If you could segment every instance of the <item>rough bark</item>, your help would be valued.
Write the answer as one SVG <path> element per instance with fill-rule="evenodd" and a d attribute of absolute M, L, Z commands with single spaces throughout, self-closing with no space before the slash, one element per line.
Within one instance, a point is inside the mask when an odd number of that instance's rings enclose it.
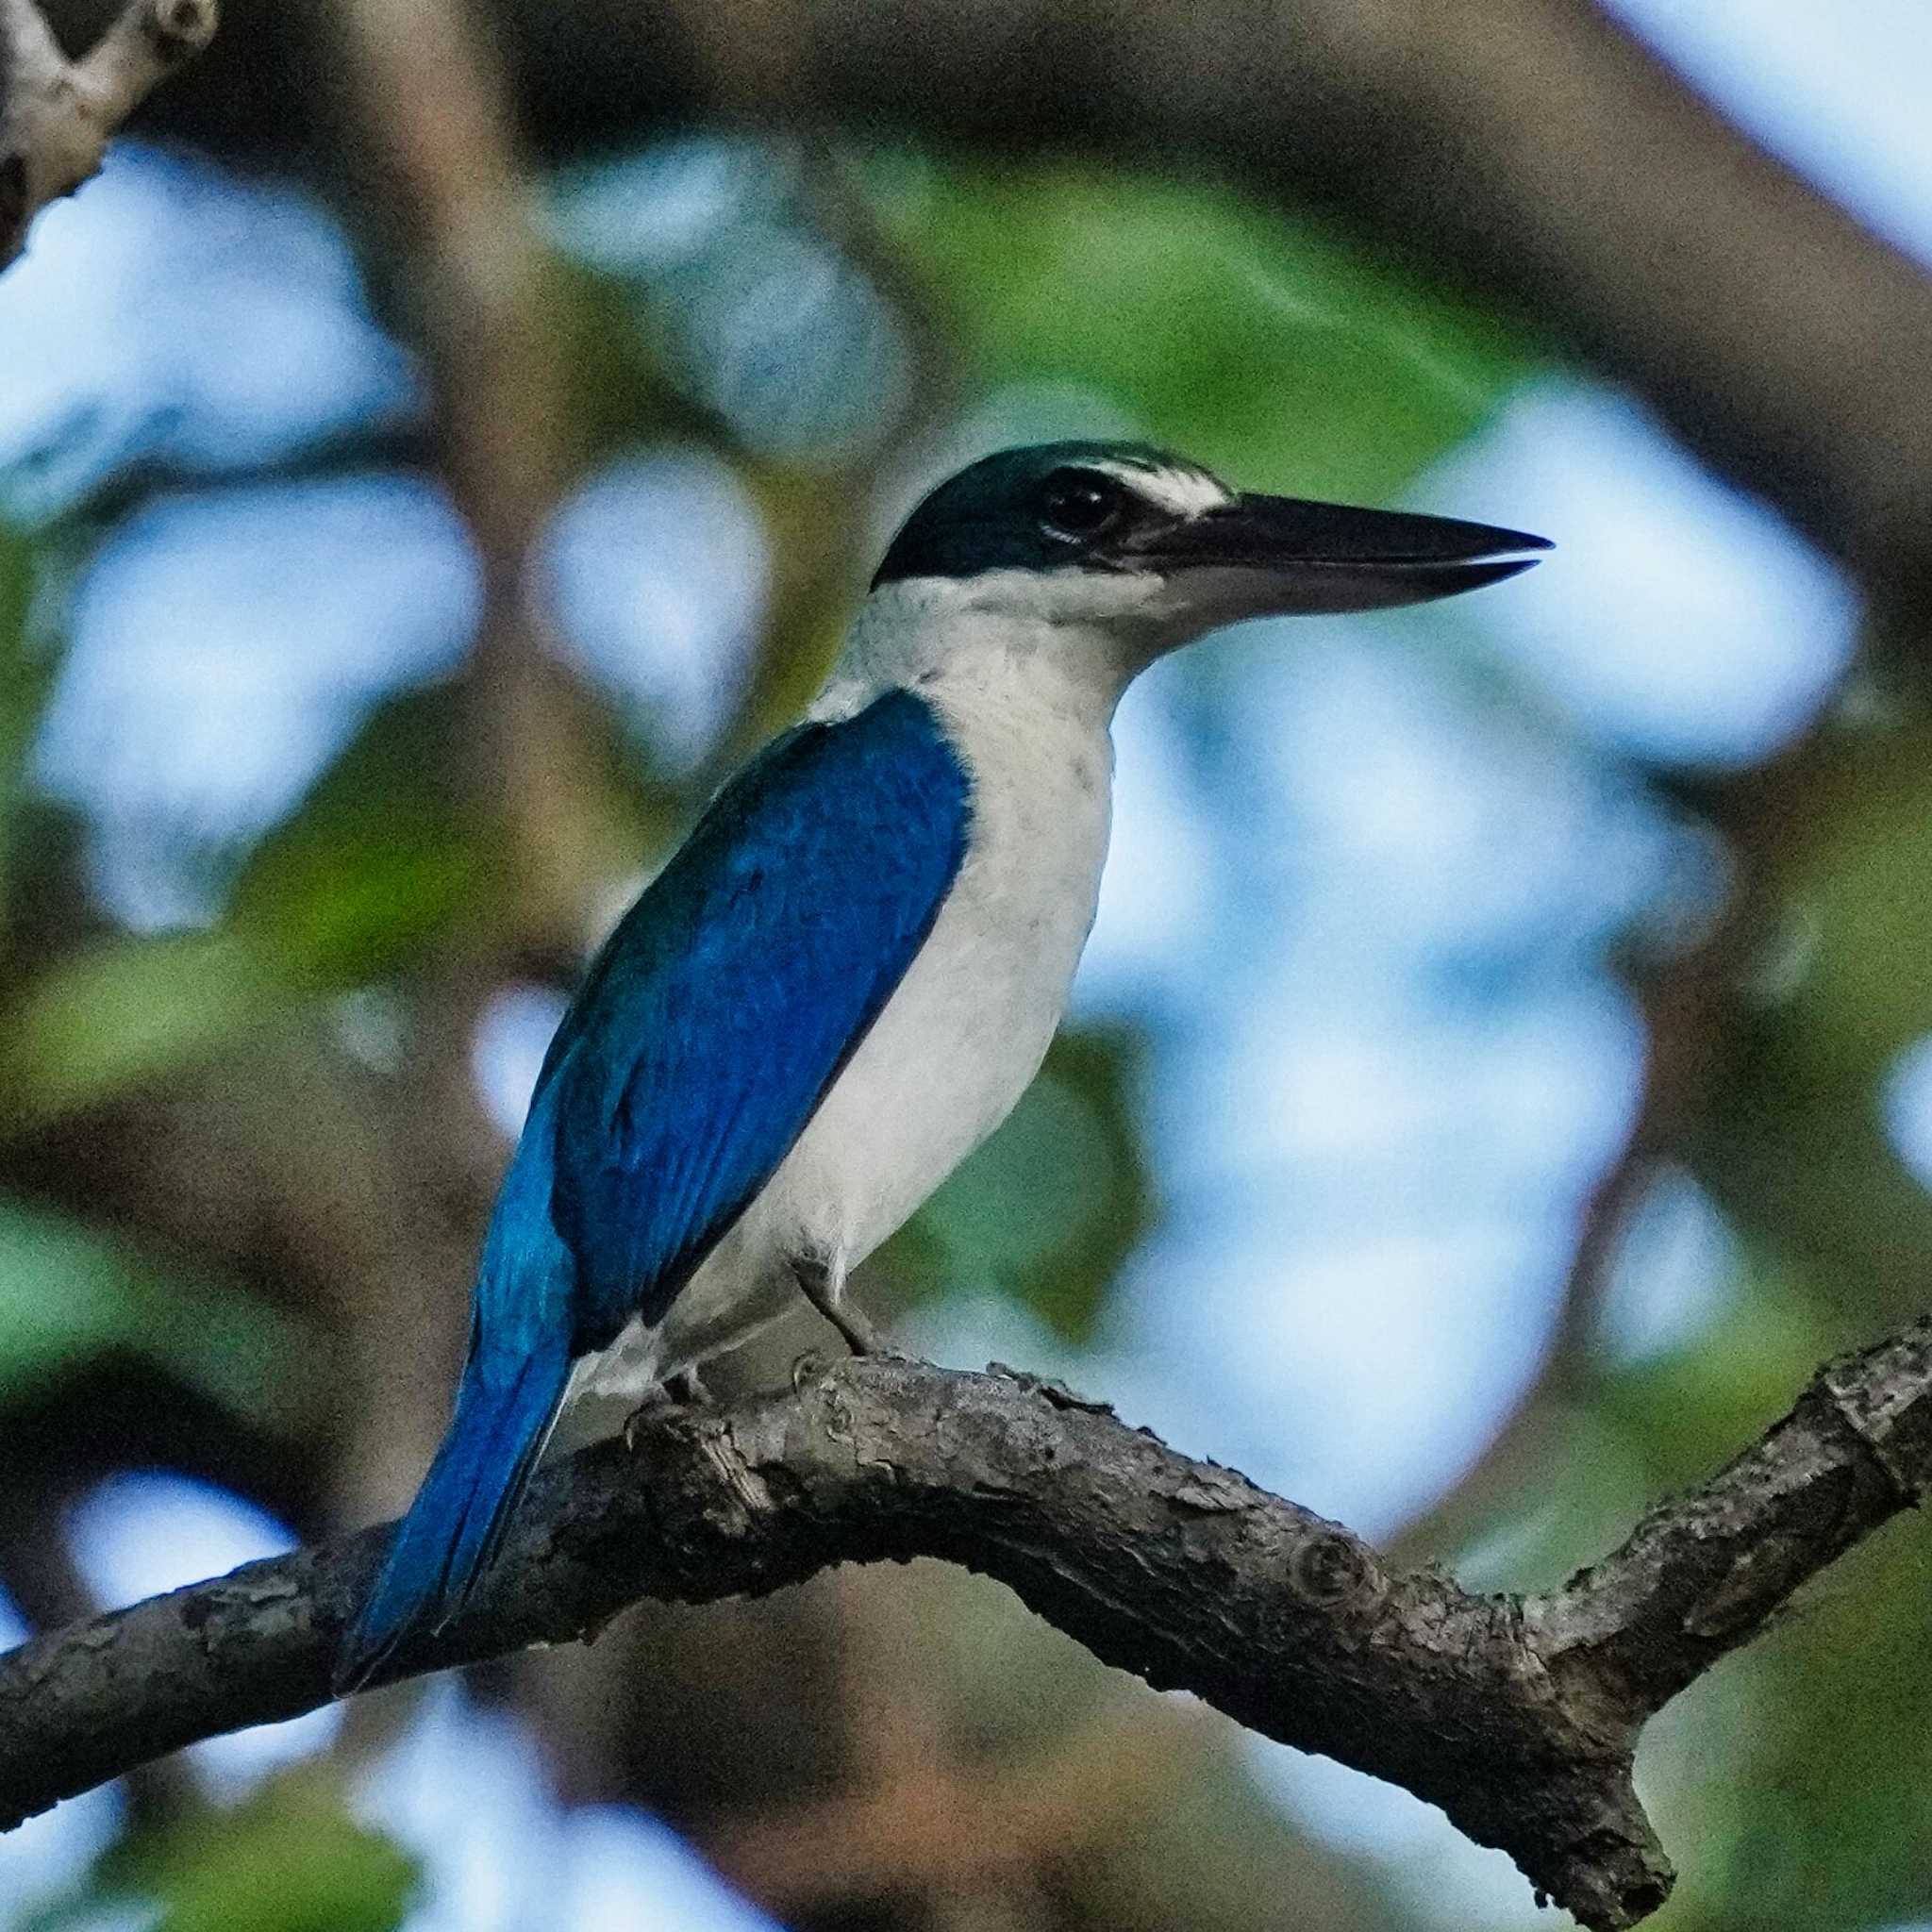
<path fill-rule="evenodd" d="M 539 1481 L 508 1554 L 472 1614 L 394 1670 L 399 1676 L 591 1634 L 644 1596 L 699 1602 L 774 1590 L 840 1562 L 938 1557 L 992 1575 L 1097 1656 L 1162 1688 L 1187 1689 L 1258 1732 L 1402 1784 L 1442 1808 L 1466 1834 L 1509 1852 L 1533 1885 L 1594 1929 L 1632 1925 L 1667 1896 L 1672 1872 L 1632 1790 L 1631 1763 L 1642 1723 L 1717 1658 L 1749 1639 L 1809 1576 L 1915 1500 L 1932 1473 L 1932 1321 L 1823 1369 L 1790 1415 L 1701 1490 L 1652 1511 L 1621 1548 L 1557 1591 L 1536 1597 L 1474 1596 L 1433 1569 L 1396 1575 L 1355 1535 L 1215 1465 L 1188 1458 L 1058 1387 L 1008 1373 L 958 1374 L 889 1357 L 845 1362 L 728 1410 L 658 1413 L 623 1441 L 589 1448 Z M 380 1556 L 382 1531 L 267 1561 L 40 1638 L 0 1660 L 0 1825 L 213 1733 L 294 1715 L 325 1702 L 331 1649 Z"/>
<path fill-rule="evenodd" d="M 108 140 L 158 83 L 208 46 L 217 25 L 216 0 L 133 0 L 83 57 L 70 61 L 57 42 L 36 0 L 0 0 L 0 271 L 21 255 L 34 215 L 50 201 L 71 193 L 98 171 Z"/>

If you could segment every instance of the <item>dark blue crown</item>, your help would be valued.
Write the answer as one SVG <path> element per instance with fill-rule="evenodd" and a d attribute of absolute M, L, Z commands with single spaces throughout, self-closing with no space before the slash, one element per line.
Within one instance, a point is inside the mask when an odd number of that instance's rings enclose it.
<path fill-rule="evenodd" d="M 1069 475 L 1099 462 L 1157 472 L 1192 467 L 1161 451 L 1140 443 L 1068 441 L 1005 450 L 978 460 L 938 487 L 920 503 L 894 537 L 875 575 L 873 587 L 910 577 L 965 577 L 998 569 L 1041 570 L 1079 563 L 1088 549 L 1077 532 L 1054 526 L 1051 501 Z"/>

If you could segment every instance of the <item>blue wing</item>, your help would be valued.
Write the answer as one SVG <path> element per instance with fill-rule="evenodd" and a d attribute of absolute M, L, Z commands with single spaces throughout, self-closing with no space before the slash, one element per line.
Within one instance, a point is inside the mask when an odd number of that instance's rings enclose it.
<path fill-rule="evenodd" d="M 671 863 L 614 931 L 551 1050 L 531 1124 L 551 1144 L 550 1224 L 573 1260 L 573 1354 L 606 1345 L 635 1312 L 654 1322 L 779 1165 L 919 951 L 963 861 L 971 819 L 969 779 L 930 707 L 912 691 L 894 691 L 846 723 L 805 725 L 781 740 L 723 791 Z"/>
<path fill-rule="evenodd" d="M 567 1389 L 572 1357 L 609 1342 L 634 1312 L 655 1321 L 782 1160 L 923 944 L 964 858 L 971 815 L 968 778 L 929 707 L 910 691 L 884 695 L 853 721 L 791 732 L 724 791 L 688 841 L 611 936 L 553 1043 L 490 1228 L 476 1287 L 472 1341 L 451 1428 L 335 1661 L 336 1691 L 358 1689 L 421 1631 L 446 1624 L 493 1557 Z"/>

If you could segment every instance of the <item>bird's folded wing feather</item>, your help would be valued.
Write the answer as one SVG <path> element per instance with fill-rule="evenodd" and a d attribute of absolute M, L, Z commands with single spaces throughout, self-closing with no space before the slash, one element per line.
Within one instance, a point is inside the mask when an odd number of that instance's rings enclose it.
<path fill-rule="evenodd" d="M 606 1346 L 633 1313 L 654 1322 L 776 1169 L 918 953 L 964 859 L 971 811 L 967 776 L 929 707 L 913 692 L 892 691 L 847 722 L 807 724 L 777 742 L 721 793 L 688 841 L 613 934 L 552 1048 L 542 1079 L 555 1133 L 551 1218 L 576 1264 L 576 1350 Z"/>

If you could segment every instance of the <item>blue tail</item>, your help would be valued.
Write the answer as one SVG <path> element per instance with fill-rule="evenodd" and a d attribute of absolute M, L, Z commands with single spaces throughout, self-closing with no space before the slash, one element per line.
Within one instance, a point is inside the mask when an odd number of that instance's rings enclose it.
<path fill-rule="evenodd" d="M 409 1509 L 394 1535 L 383 1570 L 338 1651 L 331 1683 L 338 1697 L 359 1689 L 407 1640 L 440 1629 L 458 1612 L 475 1582 L 494 1557 L 564 1395 L 573 1364 L 562 1345 L 506 1364 L 473 1353 L 459 1386 L 453 1422 Z"/>

